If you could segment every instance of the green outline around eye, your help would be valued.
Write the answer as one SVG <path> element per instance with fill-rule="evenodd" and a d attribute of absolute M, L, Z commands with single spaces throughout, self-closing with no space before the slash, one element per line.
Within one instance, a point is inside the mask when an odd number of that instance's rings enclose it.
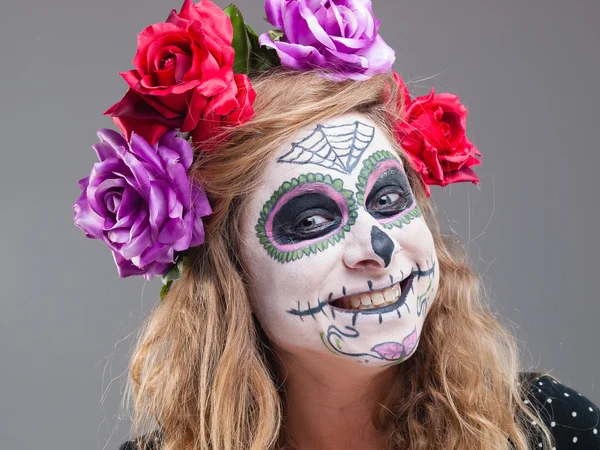
<path fill-rule="evenodd" d="M 356 185 L 357 193 L 356 195 L 357 201 L 360 205 L 364 205 L 364 195 L 369 176 L 381 161 L 392 159 L 397 161 L 397 157 L 389 151 L 385 150 L 379 150 L 363 161 L 363 167 L 358 176 L 358 181 Z M 388 223 L 382 224 L 383 228 L 390 229 L 394 227 L 402 228 L 404 225 L 408 225 L 413 220 L 422 216 L 422 212 L 417 204 L 415 208 L 407 213 Z"/>
<path fill-rule="evenodd" d="M 272 195 L 268 201 L 262 207 L 255 229 L 260 242 L 271 257 L 280 263 L 284 263 L 297 260 L 306 255 L 315 254 L 319 251 L 322 251 L 340 241 L 350 229 L 355 222 L 358 215 L 357 206 L 352 191 L 343 188 L 343 181 L 340 179 L 333 180 L 331 176 L 318 173 L 308 173 L 283 183 Z M 307 183 L 313 183 L 316 182 L 323 183 L 332 187 L 346 198 L 348 209 L 348 221 L 340 228 L 338 232 L 326 239 L 306 246 L 300 249 L 289 252 L 281 251 L 274 246 L 271 240 L 266 233 L 266 222 L 269 214 L 277 202 L 284 194 L 297 187 Z"/>

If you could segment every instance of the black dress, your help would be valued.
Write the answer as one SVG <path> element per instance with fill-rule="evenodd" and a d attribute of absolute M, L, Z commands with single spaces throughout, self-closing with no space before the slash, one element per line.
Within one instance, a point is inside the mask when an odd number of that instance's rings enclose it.
<path fill-rule="evenodd" d="M 523 400 L 525 404 L 539 411 L 540 416 L 551 433 L 555 442 L 553 450 L 600 450 L 600 409 L 588 399 L 577 392 L 549 376 L 536 376 L 532 374 L 527 374 L 522 381 L 527 383 L 529 394 Z M 533 449 L 542 447 L 538 439 L 538 442 L 532 442 Z M 535 431 L 536 423 L 531 423 L 530 427 Z"/>
<path fill-rule="evenodd" d="M 522 401 L 530 407 L 538 410 L 545 424 L 552 434 L 554 441 L 553 450 L 600 450 L 600 411 L 598 407 L 585 397 L 549 376 L 541 376 L 531 373 L 521 375 L 521 383 L 526 385 L 528 394 Z M 158 433 L 146 440 L 146 445 L 142 447 L 138 446 L 134 441 L 125 442 L 118 450 L 160 450 L 160 439 Z M 541 441 L 536 436 L 541 436 L 541 432 L 536 432 L 537 423 L 528 423 L 532 438 L 531 446 L 532 450 L 542 447 Z"/>

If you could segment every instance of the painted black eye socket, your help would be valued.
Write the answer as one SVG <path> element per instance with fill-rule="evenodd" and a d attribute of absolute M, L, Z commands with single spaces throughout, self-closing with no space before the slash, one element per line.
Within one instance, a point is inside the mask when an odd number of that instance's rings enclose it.
<path fill-rule="evenodd" d="M 318 238 L 326 235 L 338 227 L 342 220 L 342 212 L 338 204 L 332 198 L 320 193 L 306 193 L 290 199 L 276 214 L 273 221 L 273 239 L 280 244 L 291 244 L 300 241 Z"/>
<path fill-rule="evenodd" d="M 304 212 L 297 216 L 293 222 L 290 232 L 302 235 L 303 239 L 311 239 L 320 236 L 323 232 L 327 233 L 330 228 L 331 223 L 335 221 L 335 217 L 330 211 L 320 208 L 316 208 Z"/>
<path fill-rule="evenodd" d="M 407 195 L 400 186 L 385 186 L 377 191 L 374 195 L 369 196 L 366 208 L 371 214 L 385 217 L 389 217 L 398 214 L 410 206 L 412 202 L 410 194 Z"/>
<path fill-rule="evenodd" d="M 373 186 L 365 202 L 365 207 L 374 217 L 379 218 L 390 217 L 400 213 L 412 205 L 413 201 L 413 197 L 406 177 L 398 170 L 394 168 L 386 171 L 382 173 Z"/>

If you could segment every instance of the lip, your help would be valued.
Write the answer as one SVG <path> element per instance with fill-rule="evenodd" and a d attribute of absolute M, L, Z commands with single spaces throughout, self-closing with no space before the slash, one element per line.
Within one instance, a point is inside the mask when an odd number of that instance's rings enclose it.
<path fill-rule="evenodd" d="M 413 281 L 416 273 L 412 272 L 409 275 L 400 281 L 389 285 L 379 290 L 374 290 L 358 292 L 328 301 L 330 308 L 337 313 L 362 314 L 383 314 L 394 311 L 401 307 L 406 301 L 407 295 L 413 288 Z M 381 292 L 398 284 L 400 287 L 400 295 L 393 303 L 389 303 L 385 305 L 369 309 L 347 309 L 334 306 L 332 303 L 340 299 L 355 295 L 366 294 L 377 292 Z"/>
<path fill-rule="evenodd" d="M 329 303 L 336 300 L 330 294 L 329 300 L 319 301 L 313 306 L 310 301 L 306 301 L 306 306 L 304 309 L 299 301 L 297 307 L 286 311 L 287 313 L 300 318 L 303 322 L 305 317 L 312 317 L 315 321 L 317 315 L 322 313 L 327 317 L 326 310 L 330 312 L 334 321 L 337 314 L 351 315 L 353 326 L 356 322 L 358 315 L 371 315 L 375 314 L 379 315 L 379 322 L 381 323 L 384 314 L 396 311 L 400 317 L 399 308 L 406 304 L 408 294 L 413 288 L 413 282 L 415 278 L 418 280 L 423 277 L 429 276 L 433 276 L 436 269 L 436 264 L 434 263 L 426 270 L 422 270 L 418 263 L 415 270 L 414 268 L 407 277 L 404 277 L 400 283 L 405 282 L 406 284 L 401 290 L 401 294 L 396 302 L 377 308 L 359 310 L 361 309 L 344 309 L 336 307 Z M 347 297 L 347 295 L 339 298 Z"/>

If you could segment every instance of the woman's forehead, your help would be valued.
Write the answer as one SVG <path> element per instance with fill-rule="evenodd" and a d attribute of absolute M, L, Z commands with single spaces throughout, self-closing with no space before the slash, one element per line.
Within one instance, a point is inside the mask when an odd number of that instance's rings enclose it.
<path fill-rule="evenodd" d="M 350 182 L 356 181 L 364 162 L 372 157 L 374 153 L 383 151 L 390 152 L 402 167 L 402 162 L 396 154 L 394 145 L 389 140 L 381 128 L 368 117 L 357 113 L 348 113 L 312 125 L 300 131 L 278 149 L 266 172 L 266 176 L 263 180 L 263 188 L 273 187 L 285 181 L 302 174 L 319 173 Z"/>

